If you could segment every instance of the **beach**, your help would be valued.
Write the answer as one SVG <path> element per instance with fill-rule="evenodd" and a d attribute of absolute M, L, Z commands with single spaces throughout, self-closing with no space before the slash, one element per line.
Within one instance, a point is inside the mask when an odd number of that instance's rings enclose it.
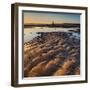
<path fill-rule="evenodd" d="M 25 42 L 24 43 L 24 77 L 31 77 L 48 76 L 57 76 L 74 75 L 80 75 L 80 33 L 76 32 L 69 31 L 71 32 L 36 32 L 36 37 L 34 37 L 30 40 L 28 40 Z"/>

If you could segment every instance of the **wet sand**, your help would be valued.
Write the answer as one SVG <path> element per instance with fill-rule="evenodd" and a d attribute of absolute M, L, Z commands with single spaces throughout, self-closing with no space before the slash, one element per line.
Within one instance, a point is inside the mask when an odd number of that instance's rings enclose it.
<path fill-rule="evenodd" d="M 71 34 L 73 33 L 61 32 L 41 32 L 38 34 L 42 34 L 41 35 L 34 38 L 31 41 L 24 43 L 24 77 L 31 77 L 48 76 L 56 76 L 73 75 L 79 75 L 80 73 L 80 41 L 79 37 L 78 39 Z"/>

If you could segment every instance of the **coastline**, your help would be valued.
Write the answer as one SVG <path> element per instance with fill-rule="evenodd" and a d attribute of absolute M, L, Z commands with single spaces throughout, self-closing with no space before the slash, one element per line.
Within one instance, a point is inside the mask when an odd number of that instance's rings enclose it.
<path fill-rule="evenodd" d="M 68 32 L 39 32 L 40 35 L 41 33 L 41 35 L 34 38 L 29 42 L 24 43 L 24 76 L 27 77 L 45 76 L 54 76 L 71 75 L 80 75 L 80 38 L 72 37 L 72 33 Z"/>

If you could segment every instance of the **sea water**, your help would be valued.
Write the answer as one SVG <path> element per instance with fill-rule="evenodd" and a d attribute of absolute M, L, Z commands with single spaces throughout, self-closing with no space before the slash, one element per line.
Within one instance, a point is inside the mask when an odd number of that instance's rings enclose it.
<path fill-rule="evenodd" d="M 65 32 L 70 33 L 68 32 L 72 33 L 72 37 L 74 37 L 78 39 L 80 38 L 80 34 L 76 32 L 68 31 L 71 30 L 75 30 L 80 29 L 76 27 L 72 28 L 59 28 L 61 27 L 57 28 L 45 27 L 34 27 L 30 28 L 24 28 L 24 43 L 29 41 L 38 36 L 39 36 L 41 35 L 36 32 Z"/>

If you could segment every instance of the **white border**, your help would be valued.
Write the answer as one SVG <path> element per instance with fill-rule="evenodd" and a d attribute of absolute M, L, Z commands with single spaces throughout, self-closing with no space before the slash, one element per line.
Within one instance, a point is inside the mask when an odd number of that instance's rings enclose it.
<path fill-rule="evenodd" d="M 29 84 L 40 83 L 55 82 L 59 82 L 76 81 L 85 80 L 85 11 L 83 10 L 66 9 L 62 9 L 48 8 L 33 7 L 26 7 L 21 6 L 19 7 L 18 8 L 18 26 L 19 24 L 18 30 L 18 34 L 19 38 L 18 43 L 18 47 L 19 51 L 18 56 L 18 83 L 21 84 Z M 81 36 L 81 50 L 80 48 L 81 52 L 81 58 L 80 63 L 81 61 L 80 65 L 81 63 L 80 68 L 81 74 L 79 75 L 65 76 L 56 77 L 56 75 L 53 79 L 53 76 L 46 78 L 48 77 L 44 77 L 38 78 L 40 77 L 28 78 L 24 78 L 23 80 L 22 75 L 22 10 L 28 10 L 43 11 L 59 12 L 72 13 L 81 13 L 80 21 L 81 25 L 81 29 L 80 27 L 81 33 L 80 32 Z"/>

